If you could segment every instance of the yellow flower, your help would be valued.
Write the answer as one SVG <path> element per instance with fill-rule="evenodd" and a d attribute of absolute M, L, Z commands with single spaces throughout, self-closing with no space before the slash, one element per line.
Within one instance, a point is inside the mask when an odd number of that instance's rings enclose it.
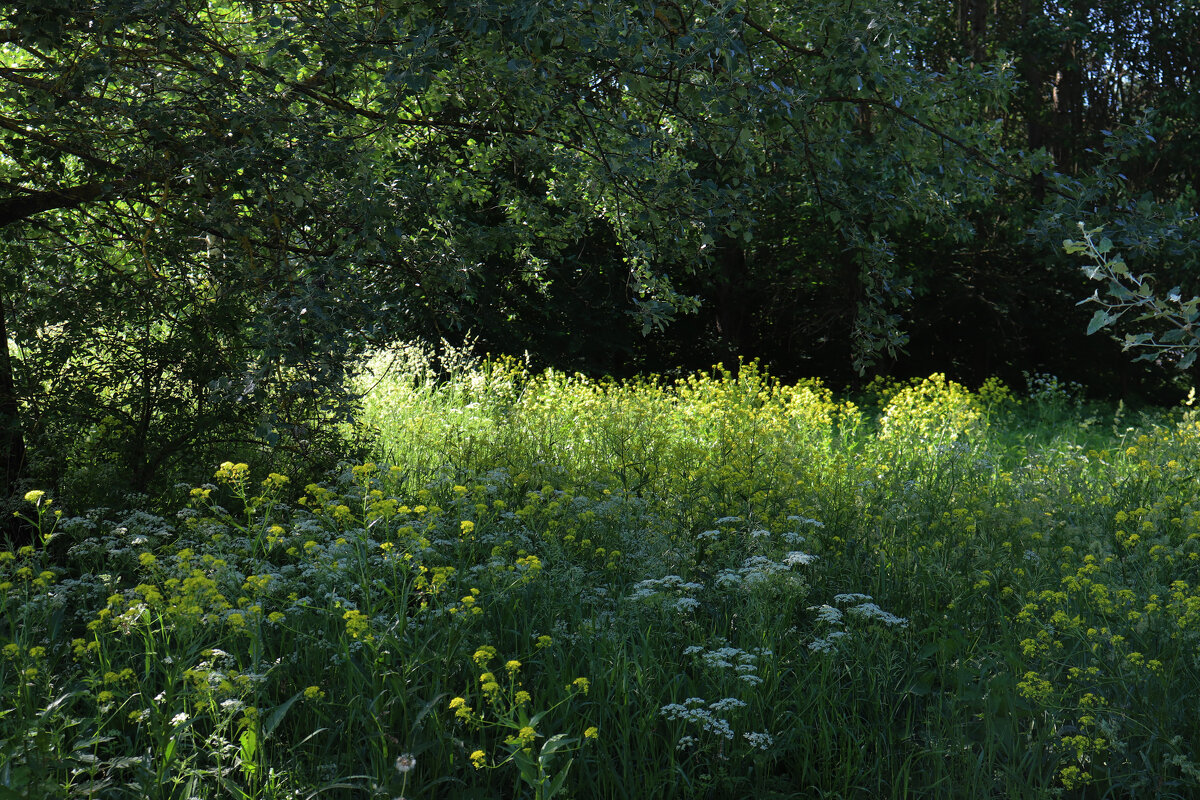
<path fill-rule="evenodd" d="M 519 706 L 529 703 L 531 700 L 531 696 L 528 691 L 518 691 L 514 697 L 514 703 Z"/>
<path fill-rule="evenodd" d="M 507 662 L 504 668 L 511 674 L 516 673 L 522 666 L 520 661 L 514 659 Z"/>
<path fill-rule="evenodd" d="M 594 739 L 598 738 L 598 727 L 592 726 L 585 730 L 584 735 L 584 739 Z"/>
<path fill-rule="evenodd" d="M 486 765 L 486 754 L 481 750 L 476 750 L 470 754 L 469 758 L 473 765 L 477 769 L 483 769 Z"/>
<path fill-rule="evenodd" d="M 289 482 L 289 478 L 287 476 L 273 472 L 268 474 L 267 478 L 262 482 L 262 486 L 267 489 L 276 488 L 281 488 Z"/>
<path fill-rule="evenodd" d="M 361 612 L 354 609 L 346 611 L 343 615 L 343 619 L 345 620 L 347 633 L 354 639 L 366 638 L 371 639 L 367 633 L 368 627 L 368 621 L 365 615 Z"/>
<path fill-rule="evenodd" d="M 45 492 L 41 490 L 31 490 L 24 495 L 24 501 L 32 503 L 37 503 L 45 494 Z"/>
<path fill-rule="evenodd" d="M 324 699 L 326 693 L 317 686 L 308 686 L 304 691 L 304 695 L 307 699 L 314 700 Z"/>
<path fill-rule="evenodd" d="M 584 694 L 588 693 L 590 686 L 590 681 L 584 677 L 578 677 L 571 684 L 581 690 Z"/>

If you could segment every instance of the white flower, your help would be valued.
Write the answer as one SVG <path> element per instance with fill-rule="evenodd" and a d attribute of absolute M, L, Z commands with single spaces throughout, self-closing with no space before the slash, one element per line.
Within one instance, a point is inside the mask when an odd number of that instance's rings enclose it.
<path fill-rule="evenodd" d="M 722 713 L 732 710 L 746 707 L 747 703 L 736 698 L 724 698 L 710 704 L 709 709 L 715 712 Z"/>
<path fill-rule="evenodd" d="M 764 732 L 748 732 L 742 735 L 749 742 L 751 746 L 763 750 L 767 750 L 773 743 L 773 737 Z"/>
<path fill-rule="evenodd" d="M 908 622 L 907 618 L 898 617 L 882 609 L 874 603 L 864 603 L 860 605 L 851 607 L 847 609 L 847 613 L 867 619 L 872 620 L 876 620 L 885 624 L 903 627 L 907 626 Z"/>
<path fill-rule="evenodd" d="M 837 640 L 848 635 L 845 631 L 833 631 L 823 638 L 815 640 L 809 644 L 809 649 L 814 652 L 830 652 L 833 650 Z"/>
<path fill-rule="evenodd" d="M 416 761 L 415 756 L 409 753 L 404 753 L 397 757 L 395 761 L 395 768 L 399 773 L 404 774 L 412 770 L 415 766 Z"/>
<path fill-rule="evenodd" d="M 817 620 L 823 622 L 831 624 L 840 624 L 843 620 L 843 615 L 842 611 L 827 604 L 819 606 L 813 606 L 809 607 L 809 611 L 816 611 Z"/>
<path fill-rule="evenodd" d="M 184 712 L 180 712 L 174 716 L 171 720 L 171 725 L 180 725 L 188 720 L 188 715 Z"/>

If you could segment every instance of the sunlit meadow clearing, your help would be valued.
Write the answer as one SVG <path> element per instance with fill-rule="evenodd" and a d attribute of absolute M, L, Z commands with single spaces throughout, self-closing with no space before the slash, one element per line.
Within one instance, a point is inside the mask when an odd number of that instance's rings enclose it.
<path fill-rule="evenodd" d="M 261 798 L 303 797 L 422 798 L 1194 797 L 1200 795 L 1200 494 L 1197 490 L 1200 419 L 1184 408 L 1150 418 L 1089 410 L 1051 379 L 1010 390 L 994 382 L 972 392 L 942 378 L 878 387 L 857 407 L 815 384 L 781 385 L 751 367 L 674 381 L 611 383 L 526 371 L 513 363 L 432 362 L 412 350 L 379 358 L 359 429 L 373 436 L 375 456 L 307 487 L 285 475 L 227 462 L 171 517 L 106 509 L 60 517 L 50 495 L 30 492 L 25 512 L 42 526 L 38 547 L 1 554 L 0 797 Z"/>

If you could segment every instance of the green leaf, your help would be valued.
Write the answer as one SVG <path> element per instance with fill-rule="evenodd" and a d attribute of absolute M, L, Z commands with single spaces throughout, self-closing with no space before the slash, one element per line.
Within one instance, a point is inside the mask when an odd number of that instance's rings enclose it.
<path fill-rule="evenodd" d="M 563 785 L 568 775 L 574 759 L 569 759 L 566 763 L 563 768 L 553 779 L 543 795 L 544 800 L 550 800 L 556 795 Z"/>
<path fill-rule="evenodd" d="M 249 774 L 255 770 L 258 765 L 254 759 L 258 751 L 258 734 L 254 732 L 254 728 L 245 728 L 237 740 L 241 746 L 241 769 L 245 771 Z"/>
<path fill-rule="evenodd" d="M 295 694 L 287 700 L 274 708 L 266 715 L 262 727 L 264 737 L 269 738 L 279 725 L 290 709 L 295 704 L 299 698 L 303 696 L 303 690 Z"/>
<path fill-rule="evenodd" d="M 575 740 L 567 738 L 567 734 L 558 734 L 548 739 L 542 747 L 540 753 L 539 759 L 543 766 L 547 766 L 553 754 L 563 747 L 572 744 Z"/>
<path fill-rule="evenodd" d="M 1091 335 L 1112 322 L 1113 318 L 1109 313 L 1103 310 L 1097 310 L 1091 319 L 1087 327 L 1087 335 Z"/>

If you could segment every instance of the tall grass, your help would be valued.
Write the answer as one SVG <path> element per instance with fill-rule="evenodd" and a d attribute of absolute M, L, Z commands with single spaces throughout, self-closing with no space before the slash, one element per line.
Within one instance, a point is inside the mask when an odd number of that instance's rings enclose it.
<path fill-rule="evenodd" d="M 814 383 L 783 386 L 751 365 L 677 381 L 598 382 L 555 373 L 531 374 L 518 363 L 433 357 L 412 349 L 379 357 L 361 425 L 374 431 L 378 457 L 304 487 L 227 462 L 173 520 L 144 514 L 58 518 L 48 497 L 31 494 L 27 508 L 46 535 L 38 547 L 1 555 L 0 793 L 18 797 L 724 798 L 729 797 L 1191 797 L 1199 791 L 1200 504 L 1195 483 L 1200 424 L 1190 412 L 1130 425 L 1087 416 L 1067 394 L 1018 398 L 994 381 L 973 393 L 941 377 L 877 387 L 856 406 Z"/>

